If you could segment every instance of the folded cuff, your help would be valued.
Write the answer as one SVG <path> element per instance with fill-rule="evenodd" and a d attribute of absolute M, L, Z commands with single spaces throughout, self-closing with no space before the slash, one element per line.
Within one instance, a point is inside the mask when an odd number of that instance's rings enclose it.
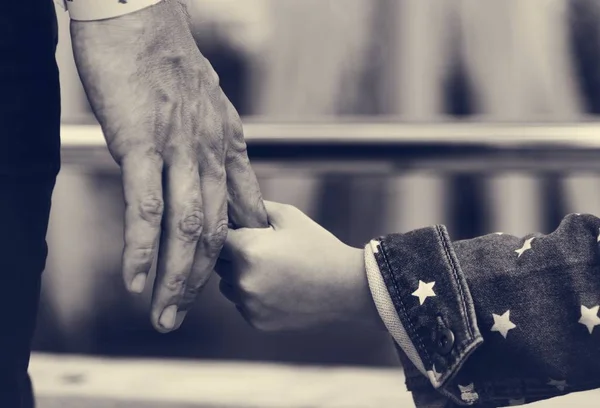
<path fill-rule="evenodd" d="M 371 293 L 378 312 L 387 329 L 397 344 L 414 365 L 423 375 L 427 376 L 427 373 L 416 349 L 399 318 L 380 271 L 374 255 L 378 250 L 379 241 L 373 240 L 365 246 L 364 251 L 366 272 Z"/>
<path fill-rule="evenodd" d="M 369 262 L 367 269 L 373 297 L 384 322 L 405 354 L 421 373 L 425 373 L 433 387 L 460 405 L 471 405 L 477 403 L 478 397 L 471 384 L 454 384 L 453 380 L 467 359 L 484 341 L 478 329 L 472 297 L 444 226 L 435 226 L 401 234 L 393 234 L 371 242 L 369 251 L 365 251 L 365 263 Z M 407 386 L 412 392 L 411 385 L 418 389 L 421 379 L 407 377 Z M 395 319 L 391 311 L 386 294 L 382 293 L 382 280 L 395 312 Z M 373 257 L 380 273 L 378 278 L 369 255 Z"/>

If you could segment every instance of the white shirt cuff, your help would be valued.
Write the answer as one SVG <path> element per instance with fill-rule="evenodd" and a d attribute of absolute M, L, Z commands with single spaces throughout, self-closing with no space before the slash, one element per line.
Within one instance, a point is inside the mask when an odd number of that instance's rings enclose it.
<path fill-rule="evenodd" d="M 72 20 L 83 21 L 90 21 L 108 19 L 135 12 L 156 4 L 163 0 L 54 0 L 60 7 L 68 10 Z"/>

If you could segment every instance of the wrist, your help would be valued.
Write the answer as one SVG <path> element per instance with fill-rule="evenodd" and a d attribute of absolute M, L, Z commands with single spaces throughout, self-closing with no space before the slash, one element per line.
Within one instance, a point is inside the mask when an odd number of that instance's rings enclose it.
<path fill-rule="evenodd" d="M 353 313 L 353 320 L 360 324 L 370 328 L 385 331 L 387 330 L 380 316 L 374 301 L 369 285 L 366 270 L 364 256 L 364 249 L 360 248 L 356 248 L 348 246 L 349 249 L 347 258 L 349 262 L 348 270 L 351 272 L 351 280 L 355 289 L 354 294 L 355 305 Z"/>

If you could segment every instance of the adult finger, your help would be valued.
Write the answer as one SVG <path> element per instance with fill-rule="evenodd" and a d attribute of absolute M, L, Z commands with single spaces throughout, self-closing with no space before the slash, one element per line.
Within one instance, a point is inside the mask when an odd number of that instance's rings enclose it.
<path fill-rule="evenodd" d="M 145 151 L 136 151 L 128 154 L 120 161 L 125 201 L 125 211 L 124 248 L 122 257 L 123 271 L 123 276 L 126 287 L 133 293 L 142 293 L 157 250 L 157 246 L 164 206 L 162 190 L 162 174 L 163 162 L 161 157 L 156 153 L 149 153 Z"/>
<path fill-rule="evenodd" d="M 203 153 L 200 162 L 200 184 L 203 201 L 204 219 L 204 229 L 197 245 L 191 272 L 182 298 L 180 299 L 175 327 L 178 328 L 183 321 L 187 312 L 192 306 L 201 290 L 209 280 L 220 252 L 228 233 L 226 176 L 223 161 L 224 152 L 212 151 Z"/>
<path fill-rule="evenodd" d="M 193 155 L 186 151 L 181 151 L 174 154 L 167 163 L 164 180 L 165 198 L 165 214 L 158 258 L 157 275 L 154 287 L 151 310 L 151 319 L 154 326 L 158 331 L 165 332 L 174 329 L 178 305 L 183 295 L 188 281 L 196 250 L 197 244 L 203 231 L 205 217 L 203 213 L 203 206 L 197 160 Z"/>
<path fill-rule="evenodd" d="M 247 147 L 244 138 L 242 123 L 237 112 L 231 103 L 227 101 L 229 116 L 229 129 L 228 142 L 226 148 L 226 159 L 225 164 L 227 176 L 227 181 L 229 205 L 229 216 L 232 223 L 236 228 L 264 228 L 268 226 L 268 222 L 257 178 L 251 167 L 247 152 Z"/>

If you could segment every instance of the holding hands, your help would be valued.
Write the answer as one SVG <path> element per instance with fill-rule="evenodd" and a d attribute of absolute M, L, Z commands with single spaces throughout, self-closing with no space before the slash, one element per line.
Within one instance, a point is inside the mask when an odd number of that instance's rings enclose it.
<path fill-rule="evenodd" d="M 215 271 L 221 276 L 220 289 L 224 296 L 236 306 L 244 318 L 255 328 L 266 331 L 285 331 L 315 328 L 338 322 L 351 322 L 374 328 L 383 328 L 369 289 L 364 266 L 363 251 L 346 245 L 295 207 L 288 205 L 265 201 L 271 228 L 230 230 Z"/>

